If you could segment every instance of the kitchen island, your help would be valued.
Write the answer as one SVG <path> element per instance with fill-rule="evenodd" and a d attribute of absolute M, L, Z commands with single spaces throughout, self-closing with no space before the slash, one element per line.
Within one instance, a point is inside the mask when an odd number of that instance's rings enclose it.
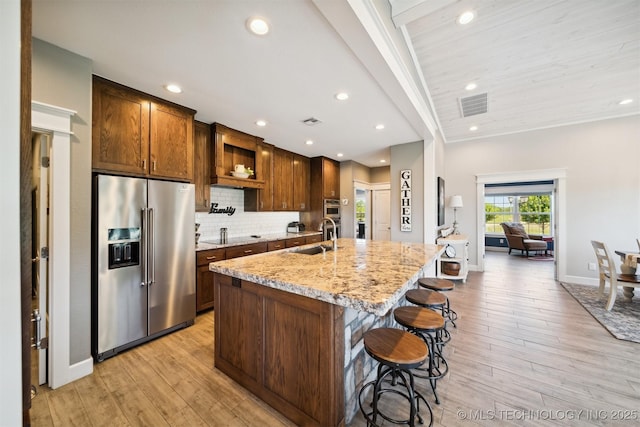
<path fill-rule="evenodd" d="M 322 251 L 317 244 L 308 245 L 210 264 L 210 270 L 215 273 L 215 366 L 299 425 L 343 425 L 355 415 L 357 390 L 374 368 L 373 362 L 364 355 L 362 336 L 368 329 L 392 324 L 391 308 L 404 303 L 403 294 L 425 275 L 443 248 L 436 245 L 349 239 L 337 239 L 337 251 Z M 329 248 L 331 242 L 323 242 Z"/>

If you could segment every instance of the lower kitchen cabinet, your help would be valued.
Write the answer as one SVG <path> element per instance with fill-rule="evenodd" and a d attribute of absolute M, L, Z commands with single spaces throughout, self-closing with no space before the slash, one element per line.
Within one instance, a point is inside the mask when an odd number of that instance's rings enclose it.
<path fill-rule="evenodd" d="M 215 367 L 243 386 L 298 425 L 316 425 L 325 426 L 344 425 L 344 309 L 335 305 L 271 288 L 237 278 L 215 273 L 215 290 L 218 303 L 214 319 Z"/>
<path fill-rule="evenodd" d="M 298 236 L 300 237 L 289 238 L 285 240 L 285 243 L 287 248 L 291 247 L 300 246 L 306 244 L 306 240 L 304 236 Z"/>
<path fill-rule="evenodd" d="M 196 313 L 214 307 L 214 288 L 213 273 L 209 269 L 209 263 L 226 259 L 225 258 L 225 249 L 217 249 L 213 250 L 198 251 L 196 255 L 197 262 L 196 271 Z"/>
<path fill-rule="evenodd" d="M 322 241 L 322 234 L 316 234 L 314 235 L 310 235 L 305 237 L 305 244 L 318 243 Z"/>
<path fill-rule="evenodd" d="M 267 252 L 268 248 L 267 242 L 261 242 L 259 243 L 251 244 L 236 246 L 228 247 L 226 250 L 226 259 L 230 259 L 239 257 L 252 255 L 260 253 Z"/>

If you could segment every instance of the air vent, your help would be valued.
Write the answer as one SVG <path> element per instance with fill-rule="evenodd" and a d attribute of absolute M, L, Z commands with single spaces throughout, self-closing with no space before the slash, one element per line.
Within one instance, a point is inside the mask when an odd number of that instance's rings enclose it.
<path fill-rule="evenodd" d="M 313 126 L 322 123 L 319 119 L 312 117 L 309 118 L 302 121 L 303 123 L 309 126 Z"/>
<path fill-rule="evenodd" d="M 459 99 L 462 116 L 465 117 L 486 113 L 488 108 L 487 93 L 482 93 L 484 94 L 480 94 Z"/>

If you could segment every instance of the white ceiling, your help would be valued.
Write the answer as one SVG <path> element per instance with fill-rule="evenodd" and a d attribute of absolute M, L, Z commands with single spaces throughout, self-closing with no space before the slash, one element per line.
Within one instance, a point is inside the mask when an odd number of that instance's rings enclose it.
<path fill-rule="evenodd" d="M 393 10 L 387 0 L 74 0 L 33 0 L 33 36 L 93 60 L 94 73 L 198 111 L 196 118 L 207 123 L 216 122 L 265 138 L 267 142 L 311 157 L 321 155 L 340 160 L 354 160 L 369 166 L 379 166 L 382 158 L 388 160 L 388 146 L 424 139 L 439 131 L 447 142 L 640 113 L 640 0 L 513 1 L 393 0 Z M 458 98 L 488 92 L 488 113 L 461 119 Z M 265 37 L 254 36 L 245 29 L 246 18 L 257 15 L 267 18 L 273 30 Z M 456 14 L 470 7 L 478 12 L 477 19 L 464 28 L 455 23 Z M 163 84 L 179 83 L 185 91 L 177 96 L 163 90 Z M 349 101 L 339 102 L 333 96 L 342 90 L 350 93 Z M 471 80 L 478 82 L 477 90 L 467 93 L 463 86 Z M 310 127 L 301 122 L 313 116 L 323 123 Z M 619 100 L 633 97 L 633 104 L 620 107 Z M 262 129 L 254 124 L 258 118 L 269 123 Z M 374 129 L 377 123 L 385 123 L 384 131 Z M 467 130 L 473 123 L 480 128 L 474 132 Z M 307 138 L 315 141 L 313 146 L 304 145 Z"/>

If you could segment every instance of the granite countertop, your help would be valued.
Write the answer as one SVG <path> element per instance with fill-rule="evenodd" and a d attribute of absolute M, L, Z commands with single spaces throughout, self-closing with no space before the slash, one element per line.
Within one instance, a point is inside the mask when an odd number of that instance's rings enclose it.
<path fill-rule="evenodd" d="M 237 237 L 229 239 L 226 244 L 220 244 L 219 241 L 209 240 L 200 240 L 196 247 L 196 251 L 216 249 L 255 243 L 265 242 L 311 235 L 318 235 L 322 233 L 319 231 L 302 231 L 304 232 L 293 233 L 285 232 L 272 234 L 260 235 L 259 237 L 249 236 Z"/>
<path fill-rule="evenodd" d="M 266 286 L 338 305 L 376 314 L 383 315 L 399 301 L 407 290 L 413 287 L 415 282 L 444 250 L 444 246 L 430 244 L 406 243 L 342 238 L 337 240 L 338 250 L 312 255 L 297 253 L 299 250 L 319 245 L 317 243 L 239 258 L 210 263 L 209 270 L 245 280 Z"/>

